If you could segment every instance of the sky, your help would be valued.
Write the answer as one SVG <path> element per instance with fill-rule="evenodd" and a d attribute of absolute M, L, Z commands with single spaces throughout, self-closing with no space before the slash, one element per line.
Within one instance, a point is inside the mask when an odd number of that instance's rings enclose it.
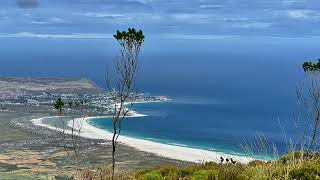
<path fill-rule="evenodd" d="M 0 75 L 7 76 L 53 76 L 79 78 L 88 78 L 104 86 L 105 65 L 113 61 L 118 47 L 112 35 L 118 30 L 125 30 L 129 27 L 134 27 L 143 30 L 146 37 L 141 58 L 141 86 L 144 91 L 166 95 L 172 93 L 179 94 L 194 95 L 200 91 L 204 94 L 219 96 L 234 94 L 234 97 L 241 96 L 233 92 L 235 90 L 253 95 L 273 98 L 275 93 L 284 98 L 294 89 L 300 75 L 303 71 L 299 68 L 306 59 L 312 61 L 319 58 L 320 24 L 320 0 L 315 0 L 137 0 L 0 0 Z M 208 81 L 200 81 L 209 77 Z M 259 92 L 270 93 L 260 95 Z"/>
<path fill-rule="evenodd" d="M 235 37 L 252 37 L 303 38 L 316 37 L 320 35 L 320 1 L 316 0 L 212 0 L 1 0 L 0 11 L 0 37 L 15 37 L 24 38 L 28 37 L 43 38 L 95 38 L 99 39 L 104 38 L 112 38 L 112 34 L 118 29 L 122 30 L 128 27 L 135 27 L 139 29 L 143 29 L 148 36 L 158 37 L 166 39 L 215 39 Z"/>

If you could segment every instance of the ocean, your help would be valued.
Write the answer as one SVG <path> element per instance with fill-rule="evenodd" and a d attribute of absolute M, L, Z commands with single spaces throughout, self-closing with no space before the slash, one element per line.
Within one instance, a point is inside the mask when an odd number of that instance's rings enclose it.
<path fill-rule="evenodd" d="M 276 144 L 281 152 L 285 152 L 287 147 L 280 126 L 284 128 L 288 137 L 294 138 L 295 132 L 292 121 L 296 106 L 295 88 L 298 83 L 303 80 L 303 72 L 301 66 L 306 59 L 313 60 L 318 59 L 317 39 L 313 38 L 295 39 L 280 39 L 272 37 L 237 37 L 225 39 L 198 40 L 194 39 L 159 39 L 155 37 L 147 38 L 142 52 L 138 83 L 140 91 L 152 95 L 161 95 L 170 97 L 173 101 L 159 103 L 135 104 L 134 109 L 138 112 L 149 116 L 129 119 L 123 122 L 123 134 L 130 136 L 166 143 L 234 154 L 245 154 L 240 147 L 244 140 L 253 141 L 258 133 L 263 133 L 268 140 Z M 110 63 L 114 57 L 117 45 L 112 39 L 61 39 L 39 38 L 1 38 L 0 51 L 0 76 L 48 77 L 62 77 L 90 79 L 100 86 L 105 88 L 104 77 L 106 64 Z M 111 124 L 103 119 L 97 119 L 90 122 L 94 125 L 103 129 L 109 129 Z"/>

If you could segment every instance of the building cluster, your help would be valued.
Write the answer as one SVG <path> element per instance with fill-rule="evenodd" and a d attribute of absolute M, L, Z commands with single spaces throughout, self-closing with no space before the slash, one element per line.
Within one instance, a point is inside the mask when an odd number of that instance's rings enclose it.
<path fill-rule="evenodd" d="M 16 96 L 12 96 L 5 98 L 0 98 L 0 106 L 2 109 L 7 105 L 14 105 L 37 106 L 43 106 L 52 107 L 55 101 L 59 98 L 63 99 L 64 105 L 64 109 L 77 109 L 93 113 L 100 113 L 107 114 L 111 112 L 114 104 L 118 102 L 117 101 L 111 93 L 89 94 L 85 94 L 81 95 L 77 94 L 57 94 L 42 92 L 44 93 L 30 94 L 26 93 L 22 93 Z M 127 102 L 155 102 L 166 101 L 168 98 L 161 96 L 150 96 L 145 94 L 141 94 L 135 95 L 132 94 Z"/>

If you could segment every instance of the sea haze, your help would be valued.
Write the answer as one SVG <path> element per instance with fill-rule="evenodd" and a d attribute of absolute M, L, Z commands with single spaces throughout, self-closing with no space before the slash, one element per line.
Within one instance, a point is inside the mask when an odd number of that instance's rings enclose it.
<path fill-rule="evenodd" d="M 284 126 L 289 136 L 293 134 L 292 119 L 296 104 L 295 91 L 296 84 L 304 77 L 300 65 L 307 59 L 317 59 L 318 51 L 316 44 L 317 38 L 303 38 L 299 39 L 267 37 L 228 37 L 220 39 L 170 39 L 147 36 L 146 42 L 143 48 L 138 83 L 141 91 L 155 95 L 164 95 L 174 99 L 170 102 L 143 104 L 138 104 L 133 107 L 140 113 L 148 115 L 147 117 L 131 118 L 125 121 L 123 125 L 123 133 L 132 136 L 173 144 L 177 144 L 207 149 L 236 153 L 243 153 L 239 147 L 244 139 L 251 139 L 259 132 L 263 132 L 267 138 L 279 145 L 280 150 L 284 150 L 284 140 L 278 121 Z M 105 87 L 104 76 L 106 65 L 114 58 L 117 45 L 112 39 L 74 39 L 52 38 L 1 38 L 0 51 L 0 76 L 66 77 L 91 79 L 101 87 Z M 90 122 L 99 127 L 108 129 L 108 122 L 100 119 Z"/>

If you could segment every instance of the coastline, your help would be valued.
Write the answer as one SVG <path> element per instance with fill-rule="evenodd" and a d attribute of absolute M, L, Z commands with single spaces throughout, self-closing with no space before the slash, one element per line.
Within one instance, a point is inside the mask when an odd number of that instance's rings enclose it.
<path fill-rule="evenodd" d="M 206 162 L 211 161 L 216 162 L 220 162 L 220 157 L 231 158 L 236 161 L 241 163 L 246 164 L 253 160 L 252 158 L 243 156 L 231 155 L 223 153 L 193 148 L 160 143 L 147 140 L 130 137 L 122 135 L 118 138 L 118 142 L 136 149 L 142 151 L 155 154 L 163 157 L 190 162 Z M 97 118 L 108 118 L 108 116 L 100 116 L 96 117 L 75 118 L 75 127 L 79 127 L 80 124 L 82 124 L 81 132 L 81 136 L 85 138 L 94 139 L 111 140 L 113 135 L 111 132 L 104 130 L 100 129 L 89 124 L 89 120 Z M 61 131 L 62 129 L 57 128 L 47 124 L 43 123 L 43 119 L 48 118 L 56 118 L 60 116 L 52 116 L 50 117 L 44 117 L 36 119 L 32 119 L 31 122 L 35 125 L 55 130 Z M 146 115 L 134 113 L 131 117 L 141 117 Z M 72 126 L 72 121 L 68 121 L 68 127 Z M 69 130 L 65 130 L 65 132 L 70 134 L 72 132 Z"/>

